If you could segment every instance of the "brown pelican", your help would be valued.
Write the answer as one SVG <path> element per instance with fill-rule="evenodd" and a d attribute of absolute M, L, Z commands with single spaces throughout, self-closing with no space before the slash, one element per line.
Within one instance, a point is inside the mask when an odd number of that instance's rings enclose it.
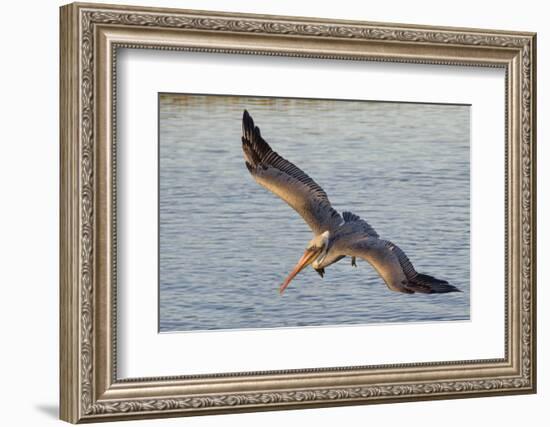
<path fill-rule="evenodd" d="M 278 196 L 299 213 L 314 233 L 314 237 L 308 244 L 302 257 L 280 287 L 280 294 L 284 291 L 295 276 L 310 264 L 322 277 L 326 267 L 348 256 L 352 257 L 352 265 L 355 265 L 355 258 L 360 257 L 369 262 L 382 278 L 390 290 L 410 294 L 417 292 L 422 293 L 436 293 L 459 292 L 461 291 L 447 282 L 416 271 L 406 255 L 401 249 L 390 241 L 381 239 L 375 230 L 367 222 L 351 212 L 343 212 L 341 216 L 332 206 L 325 191 L 311 178 L 299 168 L 273 151 L 264 139 L 249 113 L 245 109 L 242 124 L 242 145 L 246 167 L 257 182 Z"/>

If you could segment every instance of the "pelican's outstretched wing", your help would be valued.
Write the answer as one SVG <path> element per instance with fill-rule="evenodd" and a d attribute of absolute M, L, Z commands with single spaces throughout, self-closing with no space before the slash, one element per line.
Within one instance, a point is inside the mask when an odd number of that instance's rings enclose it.
<path fill-rule="evenodd" d="M 326 193 L 313 179 L 293 164 L 274 152 L 265 140 L 261 137 L 260 130 L 246 110 L 243 115 L 242 128 L 242 146 L 247 168 L 257 182 L 281 198 L 300 214 L 316 235 L 328 230 L 333 229 L 343 222 L 342 217 L 331 205 Z"/>
<path fill-rule="evenodd" d="M 382 278 L 390 290 L 406 293 L 437 293 L 460 292 L 455 286 L 451 285 L 446 281 L 434 278 L 434 277 L 416 272 L 412 264 L 404 252 L 392 242 L 371 237 L 361 239 L 348 243 L 347 247 L 342 248 L 346 255 L 360 257 L 369 262 Z"/>

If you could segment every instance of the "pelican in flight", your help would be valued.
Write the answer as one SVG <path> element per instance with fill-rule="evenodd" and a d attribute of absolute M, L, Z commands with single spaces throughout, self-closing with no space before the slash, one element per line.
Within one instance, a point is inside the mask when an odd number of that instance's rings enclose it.
<path fill-rule="evenodd" d="M 390 290 L 410 294 L 418 292 L 427 294 L 436 293 L 461 292 L 456 287 L 443 280 L 417 272 L 404 252 L 396 245 L 390 241 L 381 239 L 372 226 L 358 216 L 350 212 L 343 212 L 341 216 L 332 206 L 325 191 L 310 177 L 296 166 L 276 153 L 262 137 L 259 129 L 248 112 L 244 110 L 242 125 L 242 145 L 246 167 L 258 183 L 278 196 L 299 213 L 311 229 L 314 235 L 300 260 L 281 285 L 278 291 L 282 294 L 295 276 L 309 264 L 323 277 L 325 268 L 347 256 L 351 257 L 351 262 L 354 267 L 356 257 L 362 258 L 370 263 L 384 281 Z"/>

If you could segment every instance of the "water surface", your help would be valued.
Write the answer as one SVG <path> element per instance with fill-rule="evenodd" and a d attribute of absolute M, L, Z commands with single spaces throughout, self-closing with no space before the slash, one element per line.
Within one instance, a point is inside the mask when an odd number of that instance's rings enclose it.
<path fill-rule="evenodd" d="M 469 106 L 353 101 L 312 100 L 161 94 L 159 100 L 159 166 L 160 170 L 159 221 L 159 251 L 160 332 L 180 331 L 363 324 L 384 322 L 469 320 L 470 272 L 470 175 Z M 402 294 L 389 291 L 381 279 L 366 261 L 358 259 L 358 268 L 351 267 L 349 257 L 329 267 L 323 280 L 310 268 L 303 270 L 281 297 L 278 293 L 278 286 L 298 260 L 312 235 L 307 225 L 288 205 L 253 181 L 244 164 L 240 141 L 242 111 L 247 108 L 273 149 L 300 167 L 321 185 L 338 211 L 350 210 L 367 220 L 384 239 L 391 240 L 405 251 L 417 270 L 449 281 L 464 292 L 438 295 Z"/>

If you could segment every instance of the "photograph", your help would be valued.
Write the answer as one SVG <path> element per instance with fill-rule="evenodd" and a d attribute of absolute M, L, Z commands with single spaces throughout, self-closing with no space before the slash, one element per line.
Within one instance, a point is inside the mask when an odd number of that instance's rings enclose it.
<path fill-rule="evenodd" d="M 58 102 L 58 210 L 58 260 L 45 261 L 59 272 L 58 304 L 42 304 L 44 309 L 58 306 L 55 337 L 60 342 L 43 372 L 58 372 L 59 419 L 72 423 L 151 419 L 250 412 L 278 417 L 288 410 L 366 405 L 375 423 L 415 418 L 403 413 L 425 401 L 458 400 L 431 404 L 447 420 L 450 408 L 475 397 L 537 394 L 538 329 L 538 311 L 537 226 L 537 161 L 537 68 L 545 61 L 536 54 L 542 18 L 526 20 L 506 8 L 481 8 L 473 15 L 469 6 L 445 15 L 433 7 L 373 9 L 358 6 L 333 8 L 265 6 L 169 4 L 163 6 L 80 3 L 65 4 L 45 21 L 59 28 L 49 48 L 33 50 L 59 72 L 58 84 L 42 84 Z M 13 190 L 24 195 L 47 195 L 28 167 L 20 167 L 33 191 Z M 45 126 L 16 126 L 14 142 L 23 130 L 38 131 L 41 148 Z M 464 410 L 460 425 L 471 424 L 475 411 Z M 50 105 L 44 112 L 48 126 L 55 122 Z M 28 319 L 53 318 L 40 310 Z M 17 215 L 36 214 L 36 203 Z M 26 269 L 17 267 L 16 284 Z"/>
<path fill-rule="evenodd" d="M 396 322 L 468 321 L 470 314 L 470 105 L 164 93 L 159 93 L 159 332 L 353 325 Z"/>

